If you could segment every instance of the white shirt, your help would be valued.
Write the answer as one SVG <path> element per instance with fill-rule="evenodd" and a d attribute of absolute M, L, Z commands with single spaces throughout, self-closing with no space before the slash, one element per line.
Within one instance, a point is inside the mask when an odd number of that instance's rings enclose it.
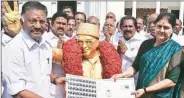
<path fill-rule="evenodd" d="M 125 53 L 126 54 L 121 54 L 122 64 L 122 72 L 125 72 L 128 68 L 129 67 L 132 65 L 136 57 L 140 46 L 145 39 L 146 41 L 146 38 L 145 37 L 141 35 L 136 32 L 135 34 L 131 39 L 127 40 L 124 39 L 123 35 L 120 36 L 122 36 L 120 40 L 126 45 L 128 49 Z M 134 75 L 135 85 L 137 85 L 138 75 L 140 73 L 136 73 L 138 74 Z M 117 42 L 118 44 L 119 39 Z"/>
<path fill-rule="evenodd" d="M 76 31 L 73 31 L 72 36 L 70 37 L 65 34 L 64 33 L 63 37 L 65 40 L 66 41 L 71 39 L 75 37 L 76 35 Z"/>
<path fill-rule="evenodd" d="M 120 32 L 114 32 L 114 34 L 110 37 L 110 41 L 109 41 L 112 45 L 113 43 L 113 45 L 116 49 L 117 45 L 115 44 L 116 42 L 116 40 L 119 35 L 117 34 Z M 99 33 L 101 34 L 100 35 L 99 40 L 101 41 L 105 41 L 106 38 L 103 31 Z"/>
<path fill-rule="evenodd" d="M 4 65 L 3 63 L 3 72 L 5 76 L 6 81 L 8 85 L 8 92 L 12 95 L 14 95 L 25 89 L 28 90 L 45 98 L 50 98 L 50 76 L 52 65 L 52 52 L 50 47 L 45 41 L 42 37 L 40 40 L 40 43 L 38 43 L 32 39 L 29 35 L 22 30 L 21 31 L 21 32 L 11 40 L 12 41 L 8 43 L 5 53 L 8 54 L 4 56 L 6 60 Z"/>
<path fill-rule="evenodd" d="M 144 36 L 148 33 L 146 32 L 143 30 L 142 29 L 139 33 L 140 35 Z"/>
<path fill-rule="evenodd" d="M 178 43 L 182 46 L 184 46 L 184 36 L 178 35 L 174 33 L 173 32 L 171 39 L 172 39 Z"/>
<path fill-rule="evenodd" d="M 64 92 L 65 92 L 63 87 L 58 86 L 53 84 L 51 84 L 51 93 L 50 91 L 51 95 L 51 98 L 64 98 Z M 43 36 L 50 45 L 52 47 L 56 48 L 59 40 L 57 36 L 56 36 L 51 32 L 47 32 L 49 33 L 45 33 Z M 54 63 L 52 63 L 52 72 L 53 72 L 59 76 L 64 76 L 65 75 L 64 70 L 63 66 L 62 68 L 61 65 L 58 65 Z M 66 40 L 66 37 L 64 37 L 62 38 Z"/>
<path fill-rule="evenodd" d="M 138 34 L 137 35 L 137 31 L 134 36 L 130 39 L 129 40 L 125 40 L 123 36 L 120 40 L 124 43 L 126 44 L 124 45 L 126 45 L 128 49 L 123 56 L 123 54 L 121 54 L 122 62 L 122 70 L 123 72 L 127 70 L 128 67 L 132 65 L 133 61 L 134 61 L 140 46 L 143 41 L 147 39 L 142 36 Z"/>
<path fill-rule="evenodd" d="M 182 35 L 178 37 L 179 41 L 177 42 L 182 46 L 184 46 L 184 35 Z"/>
<path fill-rule="evenodd" d="M 146 33 L 145 36 L 147 39 L 150 39 L 155 38 L 150 34 L 152 33 Z"/>
<path fill-rule="evenodd" d="M 1 41 L 2 45 L 1 43 L 2 47 L 2 65 L 5 61 L 5 55 L 4 57 L 5 53 L 4 50 L 5 52 L 5 47 L 8 43 L 9 42 L 10 42 L 12 38 L 7 35 L 3 33 L 2 34 L 2 43 Z M 7 88 L 7 84 L 3 75 L 2 76 L 2 82 L 1 80 L 2 84 L 2 98 L 12 98 L 12 96 L 8 93 Z M 3 73 L 2 72 L 2 74 L 3 74 Z"/>

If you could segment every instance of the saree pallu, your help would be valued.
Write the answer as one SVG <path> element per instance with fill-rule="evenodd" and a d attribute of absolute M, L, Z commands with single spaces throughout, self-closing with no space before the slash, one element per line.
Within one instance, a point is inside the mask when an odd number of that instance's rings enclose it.
<path fill-rule="evenodd" d="M 184 89 L 183 87 L 182 89 L 182 85 L 184 85 L 184 60 L 181 64 L 181 66 L 183 66 L 183 68 L 181 68 L 181 71 L 180 76 L 174 90 L 173 98 L 184 98 L 184 95 L 181 95 L 181 90 Z"/>
<path fill-rule="evenodd" d="M 143 54 L 140 60 L 139 65 L 139 76 L 138 80 L 137 89 L 148 87 L 149 85 L 152 81 L 165 66 L 169 61 L 174 54 L 181 50 L 181 46 L 174 41 L 172 40 L 168 40 L 168 41 L 164 43 L 154 47 L 147 52 Z M 166 89 L 165 89 L 154 93 L 152 97 L 153 98 L 172 98 L 173 88 L 171 87 Z"/>

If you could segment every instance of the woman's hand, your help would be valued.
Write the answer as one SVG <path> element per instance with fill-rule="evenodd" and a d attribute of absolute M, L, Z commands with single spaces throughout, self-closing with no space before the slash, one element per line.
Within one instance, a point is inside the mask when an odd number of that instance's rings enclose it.
<path fill-rule="evenodd" d="M 136 98 L 140 98 L 144 93 L 145 95 L 145 93 L 144 89 L 139 89 L 136 91 L 131 93 L 133 96 L 134 94 Z"/>
<path fill-rule="evenodd" d="M 127 78 L 132 77 L 135 73 L 136 75 L 136 71 L 135 70 L 131 65 L 126 71 L 120 74 L 116 74 L 111 77 L 112 80 L 113 78 L 115 82 L 118 78 Z"/>

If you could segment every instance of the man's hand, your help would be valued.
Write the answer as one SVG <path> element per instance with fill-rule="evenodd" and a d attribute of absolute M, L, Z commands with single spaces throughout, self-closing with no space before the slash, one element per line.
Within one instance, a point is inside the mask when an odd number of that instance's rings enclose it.
<path fill-rule="evenodd" d="M 110 32 L 104 32 L 105 37 L 105 41 L 109 41 L 108 42 L 110 41 L 110 37 L 111 37 L 109 33 Z"/>
<path fill-rule="evenodd" d="M 128 49 L 126 45 L 125 46 L 125 42 L 124 44 L 121 40 L 119 40 L 117 49 L 118 53 L 120 53 L 125 54 L 125 53 L 127 50 Z"/>
<path fill-rule="evenodd" d="M 63 87 L 64 87 L 66 80 L 66 78 L 64 77 L 59 77 L 54 81 L 56 81 L 56 85 Z"/>
<path fill-rule="evenodd" d="M 4 16 L 5 22 L 9 29 L 15 33 L 19 33 L 21 29 L 22 26 L 21 26 L 19 13 L 18 8 L 18 4 L 16 0 L 14 0 L 14 11 L 12 11 L 7 1 L 8 0 L 4 0 L 3 3 L 5 7 L 6 11 Z"/>
<path fill-rule="evenodd" d="M 64 41 L 62 37 L 62 35 L 58 35 L 58 40 L 59 38 L 57 48 L 62 49 L 62 48 Z"/>

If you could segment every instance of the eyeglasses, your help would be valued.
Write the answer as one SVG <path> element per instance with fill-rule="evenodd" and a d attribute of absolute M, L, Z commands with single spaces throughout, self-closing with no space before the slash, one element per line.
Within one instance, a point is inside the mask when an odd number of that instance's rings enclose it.
<path fill-rule="evenodd" d="M 84 43 L 89 47 L 93 45 L 97 40 L 96 38 L 94 42 L 94 40 L 88 40 L 84 41 L 78 40 L 77 41 L 81 47 L 82 45 L 83 47 Z"/>
<path fill-rule="evenodd" d="M 110 19 L 114 17 L 112 16 L 107 16 L 105 17 L 109 19 L 110 17 Z"/>
<path fill-rule="evenodd" d="M 84 19 L 82 19 L 76 18 L 76 20 L 84 21 Z"/>

